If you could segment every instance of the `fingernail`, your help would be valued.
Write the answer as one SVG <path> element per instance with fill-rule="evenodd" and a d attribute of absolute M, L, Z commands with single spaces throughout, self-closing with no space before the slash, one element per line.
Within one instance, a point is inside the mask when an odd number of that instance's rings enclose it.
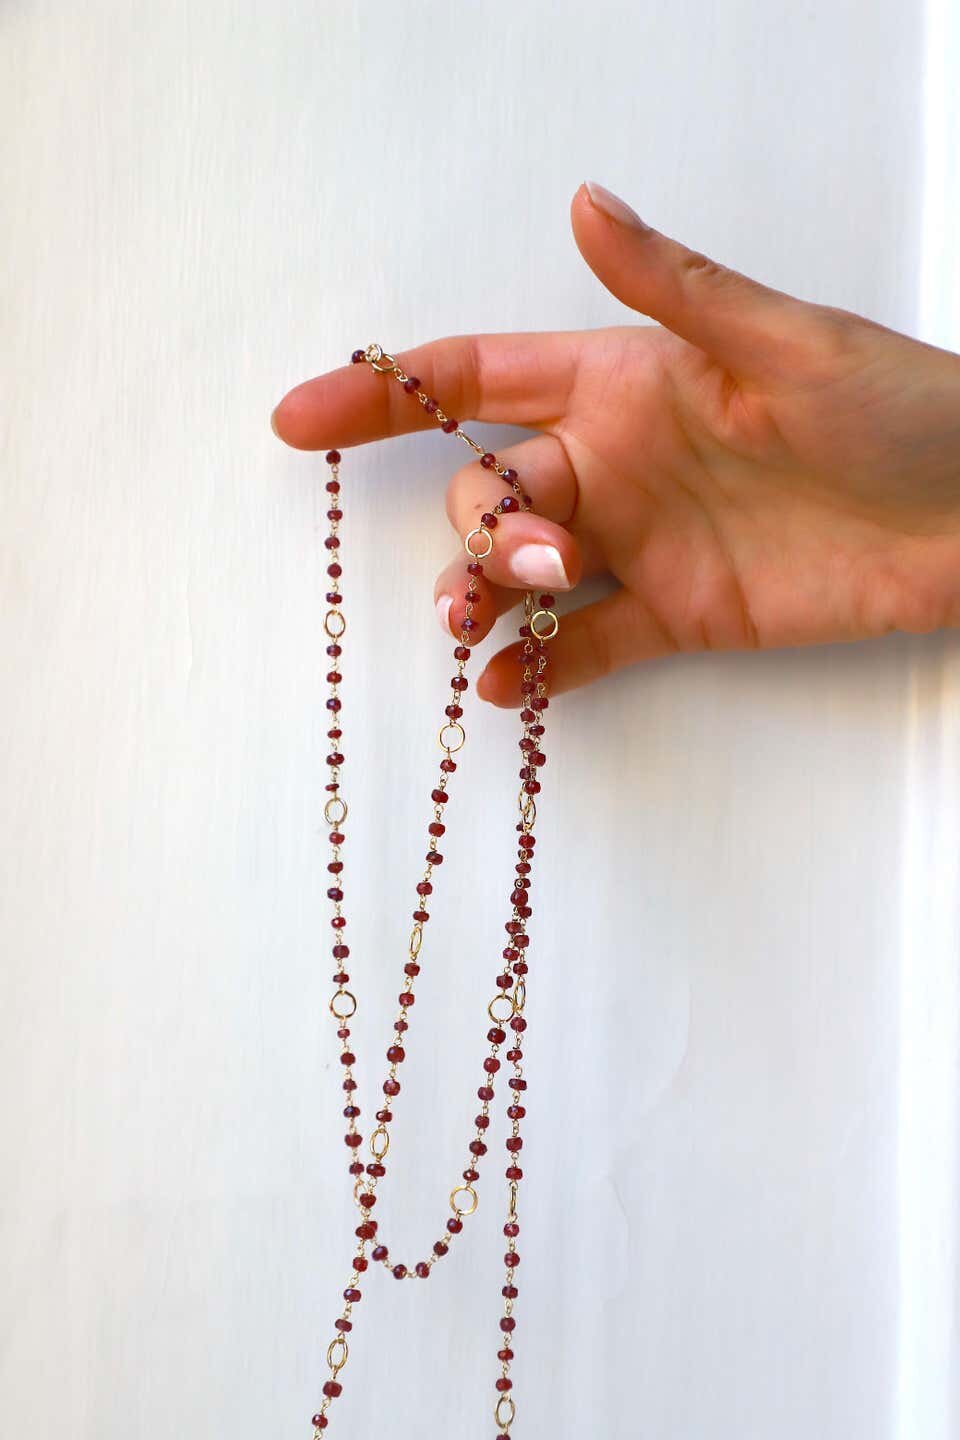
<path fill-rule="evenodd" d="M 617 223 L 626 225 L 646 232 L 651 228 L 641 219 L 633 209 L 617 196 L 596 182 L 585 182 L 585 187 L 592 204 Z"/>
<path fill-rule="evenodd" d="M 476 693 L 478 697 L 483 700 L 488 699 L 492 693 L 492 685 L 488 675 L 488 669 L 485 669 L 480 675 L 476 682 Z"/>
<path fill-rule="evenodd" d="M 276 407 L 272 412 L 270 418 L 270 425 L 273 432 L 278 438 L 280 438 L 276 423 Z"/>
<path fill-rule="evenodd" d="M 513 577 L 526 585 L 549 588 L 570 589 L 570 582 L 560 552 L 555 546 L 543 543 L 527 543 L 519 546 L 509 556 L 508 567 Z"/>
<path fill-rule="evenodd" d="M 449 616 L 453 601 L 453 597 L 449 595 L 441 595 L 436 603 L 436 609 L 439 622 L 441 627 L 447 635 L 452 634 L 449 622 Z"/>

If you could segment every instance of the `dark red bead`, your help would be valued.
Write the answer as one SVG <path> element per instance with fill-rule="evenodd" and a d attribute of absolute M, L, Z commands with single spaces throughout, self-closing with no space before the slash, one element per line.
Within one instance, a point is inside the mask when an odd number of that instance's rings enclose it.
<path fill-rule="evenodd" d="M 360 1290 L 349 1286 L 343 1293 L 344 1299 L 351 1303 L 355 1303 L 359 1302 L 361 1298 L 361 1294 Z"/>
<path fill-rule="evenodd" d="M 337 562 L 333 562 L 327 568 L 327 574 L 334 579 L 338 579 L 342 574 L 342 566 Z M 328 647 L 327 653 L 330 654 L 334 652 Z M 342 653 L 338 647 L 337 654 Z"/>
<path fill-rule="evenodd" d="M 351 1132 L 344 1137 L 346 1145 L 351 1148 L 358 1148 L 362 1143 L 362 1136 L 356 1133 Z"/>
<path fill-rule="evenodd" d="M 407 380 L 403 382 L 403 389 L 408 393 L 413 393 L 419 389 L 420 381 L 418 377 L 407 377 Z"/>
<path fill-rule="evenodd" d="M 364 1273 L 368 1267 L 368 1262 L 366 1258 L 362 1256 L 356 1256 L 354 1259 L 354 1267 L 358 1273 Z M 351 1167 L 351 1173 L 358 1171 L 362 1172 L 362 1165 L 355 1167 Z"/>
<path fill-rule="evenodd" d="M 328 1422 L 326 1415 L 322 1414 L 319 1412 L 313 1416 L 311 1422 L 315 1427 L 320 1429 L 327 1428 Z M 498 1440 L 502 1440 L 501 1436 Z"/>
<path fill-rule="evenodd" d="M 401 1086 L 399 1082 L 393 1079 L 388 1079 L 383 1084 L 383 1093 L 392 1097 L 400 1093 Z"/>
<path fill-rule="evenodd" d="M 478 1089 L 478 1096 L 482 1101 L 487 1102 L 493 1100 L 495 1093 L 493 1087 L 485 1084 Z"/>
<path fill-rule="evenodd" d="M 326 592 L 325 598 L 328 604 L 333 605 L 339 605 L 342 601 L 343 595 L 336 591 Z M 337 681 L 330 683 L 339 683 L 339 676 Z"/>
<path fill-rule="evenodd" d="M 512 1388 L 513 1382 L 509 1377 L 502 1376 L 497 1379 L 495 1388 L 498 1392 L 505 1393 L 509 1392 Z"/>
<path fill-rule="evenodd" d="M 402 992 L 399 997 L 399 1002 L 402 1008 L 410 1008 L 415 1002 L 415 997 L 412 992 Z"/>
<path fill-rule="evenodd" d="M 434 1253 L 439 1257 L 443 1257 L 447 1254 L 449 1249 L 448 1245 L 441 1241 L 437 1241 L 433 1247 Z"/>
<path fill-rule="evenodd" d="M 507 1284 L 502 1287 L 502 1294 L 505 1298 L 516 1299 L 519 1293 L 517 1287 L 511 1284 Z"/>
<path fill-rule="evenodd" d="M 465 662 L 470 658 L 471 652 L 469 648 L 458 644 L 454 651 L 454 658 L 461 662 Z"/>
<path fill-rule="evenodd" d="M 507 1111 L 508 1117 L 513 1120 L 518 1120 L 524 1118 L 526 1114 L 525 1107 L 518 1105 L 511 1105 Z"/>
<path fill-rule="evenodd" d="M 338 549 L 340 545 L 340 541 L 338 536 L 330 535 L 324 541 L 325 548 L 332 550 Z"/>
<path fill-rule="evenodd" d="M 438 821 L 434 821 L 429 825 L 428 830 L 430 834 L 437 837 L 442 836 L 445 832 L 445 825 Z"/>
<path fill-rule="evenodd" d="M 506 1149 L 511 1153 L 515 1153 L 523 1148 L 523 1141 L 521 1136 L 510 1136 L 505 1143 Z"/>
<path fill-rule="evenodd" d="M 457 768 L 457 765 L 455 761 L 449 758 L 446 758 L 440 762 L 440 769 L 445 773 L 450 774 L 455 772 Z"/>
<path fill-rule="evenodd" d="M 510 1238 L 516 1238 L 520 1232 L 519 1224 L 513 1222 L 509 1222 L 503 1226 L 504 1235 Z"/>
<path fill-rule="evenodd" d="M 484 1130 L 490 1126 L 490 1117 L 483 1114 L 481 1114 L 475 1117 L 475 1124 L 479 1130 Z"/>
<path fill-rule="evenodd" d="M 452 677 L 451 684 L 452 689 L 458 692 L 462 692 L 467 689 L 469 683 L 466 677 L 460 676 Z"/>
<path fill-rule="evenodd" d="M 401 1280 L 407 1276 L 407 1267 L 401 1263 L 394 1267 L 392 1272 L 395 1278 Z"/>
<path fill-rule="evenodd" d="M 473 561 L 467 564 L 467 572 L 474 576 L 479 576 L 483 574 L 483 567 L 481 563 L 477 561 Z"/>
<path fill-rule="evenodd" d="M 334 449 L 327 452 L 325 458 L 327 463 L 332 465 L 340 463 L 341 457 L 340 452 Z"/>
<path fill-rule="evenodd" d="M 419 909 L 412 912 L 413 919 L 419 923 L 425 923 L 430 919 L 429 912 L 423 909 Z"/>
<path fill-rule="evenodd" d="M 481 524 L 488 529 L 495 529 L 498 523 L 498 518 L 493 512 L 484 512 L 481 517 Z"/>
<path fill-rule="evenodd" d="M 342 647 L 337 644 L 331 644 L 326 647 L 326 655 L 333 657 L 339 657 L 342 653 Z M 331 738 L 340 738 L 340 731 L 334 737 L 329 730 L 327 735 Z"/>
<path fill-rule="evenodd" d="M 519 502 L 513 494 L 503 497 L 499 503 L 499 508 L 502 513 L 507 513 L 515 511 L 519 509 Z"/>
<path fill-rule="evenodd" d="M 498 1027 L 493 1027 L 487 1033 L 487 1039 L 493 1044 L 502 1044 L 506 1038 L 505 1031 Z"/>
<path fill-rule="evenodd" d="M 458 1234 L 462 1231 L 463 1227 L 462 1221 L 455 1217 L 453 1217 L 446 1222 L 448 1232 L 454 1234 Z"/>
<path fill-rule="evenodd" d="M 429 865 L 436 866 L 443 864 L 443 855 L 435 850 L 432 850 L 426 853 L 425 859 Z"/>
<path fill-rule="evenodd" d="M 344 1318 L 340 1318 L 335 1321 L 335 1328 L 342 1333 L 348 1333 L 352 1331 L 352 1322 Z"/>
<path fill-rule="evenodd" d="M 500 1062 L 496 1057 L 490 1056 L 484 1060 L 483 1065 L 484 1070 L 489 1074 L 496 1074 L 502 1066 Z"/>
<path fill-rule="evenodd" d="M 376 1195 L 369 1193 L 364 1193 L 359 1198 L 359 1203 L 363 1208 L 368 1209 L 374 1206 L 377 1201 Z"/>
<path fill-rule="evenodd" d="M 508 466 L 503 473 L 503 479 L 509 483 L 514 484 L 518 479 L 518 472 L 514 469 Z"/>
<path fill-rule="evenodd" d="M 387 1055 L 388 1060 L 393 1064 L 402 1063 L 405 1059 L 405 1051 L 402 1046 L 392 1045 L 388 1048 Z"/>
<path fill-rule="evenodd" d="M 425 412 L 432 415 L 439 409 L 439 403 L 434 399 L 428 398 L 423 405 Z"/>
<path fill-rule="evenodd" d="M 505 1172 L 505 1177 L 511 1181 L 520 1181 L 523 1177 L 523 1172 L 521 1168 L 515 1165 L 507 1168 Z"/>
<path fill-rule="evenodd" d="M 340 1060 L 342 1065 L 349 1066 L 355 1063 L 356 1057 L 352 1052 L 348 1051 L 341 1052 Z"/>
<path fill-rule="evenodd" d="M 462 1178 L 468 1182 L 466 1183 L 473 1183 L 479 1179 L 479 1174 L 475 1169 L 469 1168 L 462 1172 Z"/>
<path fill-rule="evenodd" d="M 390 1110 L 385 1108 L 376 1111 L 376 1118 L 380 1124 L 387 1124 L 393 1121 L 393 1112 Z"/>
<path fill-rule="evenodd" d="M 544 609 L 551 609 L 555 603 L 555 595 L 548 593 L 544 593 L 540 595 L 539 600 L 540 607 Z"/>
<path fill-rule="evenodd" d="M 496 463 L 496 458 L 494 454 L 490 452 L 485 452 L 480 459 L 480 463 L 485 469 L 493 468 Z"/>
<path fill-rule="evenodd" d="M 375 1221 L 367 1221 L 358 1226 L 355 1231 L 357 1237 L 363 1240 L 369 1240 L 373 1238 L 376 1232 L 377 1226 Z"/>
<path fill-rule="evenodd" d="M 358 1118 L 361 1112 L 360 1107 L 353 1105 L 344 1106 L 343 1114 L 345 1118 Z"/>
<path fill-rule="evenodd" d="M 444 433 L 450 434 L 455 432 L 459 427 L 459 421 L 453 418 L 447 418 L 442 424 L 442 429 Z"/>
<path fill-rule="evenodd" d="M 386 1173 L 385 1167 L 379 1162 L 371 1162 L 366 1166 L 366 1170 L 369 1175 L 378 1178 L 382 1178 Z"/>
<path fill-rule="evenodd" d="M 505 1347 L 497 1352 L 497 1359 L 504 1363 L 508 1363 L 512 1361 L 514 1357 L 514 1352 L 510 1347 Z M 509 1436 L 500 1435 L 497 1440 L 509 1440 Z"/>
<path fill-rule="evenodd" d="M 384 1261 L 388 1255 L 388 1247 L 384 1245 L 378 1245 L 371 1251 L 371 1258 L 377 1263 Z"/>
<path fill-rule="evenodd" d="M 356 349 L 351 356 L 351 363 L 355 364 L 362 363 L 365 359 L 365 352 L 361 349 Z"/>
<path fill-rule="evenodd" d="M 344 958 L 348 956 L 350 952 L 349 947 L 343 944 L 338 944 L 332 947 L 332 953 L 335 958 Z"/>
<path fill-rule="evenodd" d="M 429 1278 L 430 1274 L 430 1267 L 426 1262 L 422 1261 L 416 1264 L 415 1271 L 418 1277 L 422 1279 Z"/>
<path fill-rule="evenodd" d="M 340 1396 L 342 1392 L 342 1385 L 336 1381 L 330 1380 L 325 1382 L 322 1388 L 322 1393 L 329 1398 L 336 1398 Z"/>
<path fill-rule="evenodd" d="M 428 895 L 432 893 L 433 889 L 432 883 L 428 881 L 420 881 L 416 887 L 416 892 L 421 895 Z"/>
<path fill-rule="evenodd" d="M 487 1153 L 487 1146 L 482 1142 L 478 1140 L 474 1140 L 470 1144 L 468 1148 L 473 1155 L 480 1157 Z"/>

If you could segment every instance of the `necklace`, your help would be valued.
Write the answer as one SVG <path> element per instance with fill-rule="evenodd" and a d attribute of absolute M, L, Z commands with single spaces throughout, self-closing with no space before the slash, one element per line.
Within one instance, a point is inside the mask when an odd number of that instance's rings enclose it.
<path fill-rule="evenodd" d="M 456 669 L 438 738 L 442 753 L 427 831 L 426 868 L 415 889 L 416 901 L 393 1034 L 386 1052 L 387 1076 L 382 1085 L 384 1103 L 367 1138 L 369 1161 L 359 1158 L 363 1146 L 350 1024 L 359 1004 L 349 985 L 342 851 L 348 807 L 341 792 L 342 741 L 341 662 L 346 623 L 343 611 L 340 523 L 343 517 L 339 451 L 326 453 L 329 533 L 324 541 L 329 557 L 324 629 L 328 639 L 329 776 L 324 814 L 328 826 L 331 917 L 334 992 L 328 1005 L 341 1047 L 349 1174 L 359 1219 L 351 1271 L 326 1356 L 330 1374 L 322 1387 L 322 1402 L 312 1418 L 315 1440 L 329 1427 L 331 1406 L 343 1392 L 339 1376 L 347 1362 L 355 1312 L 371 1265 L 380 1265 L 397 1280 L 428 1280 L 479 1206 L 479 1167 L 488 1149 L 486 1138 L 498 1078 L 506 1065 L 507 1114 L 505 1255 L 494 1414 L 500 1440 L 508 1440 L 516 1412 L 511 1374 L 516 1318 L 521 1157 L 526 1082 L 522 1067 L 529 938 L 530 896 L 539 769 L 545 762 L 542 744 L 547 696 L 547 643 L 559 630 L 553 595 L 526 593 L 519 635 L 522 697 L 516 865 L 504 946 L 488 1011 L 488 1053 L 482 1063 L 482 1082 L 477 1092 L 480 1103 L 464 1171 L 449 1196 L 451 1215 L 428 1256 L 408 1265 L 392 1256 L 374 1217 L 378 1190 L 386 1175 L 394 1101 L 402 1089 L 398 1076 L 407 1057 L 408 1034 L 434 877 L 443 860 L 444 811 L 466 733 L 462 723 L 473 618 L 484 561 L 493 551 L 499 516 L 532 508 L 516 472 L 472 439 L 381 346 L 375 344 L 353 353 L 350 360 L 398 383 L 447 434 L 456 435 L 478 455 L 482 466 L 502 477 L 509 491 L 464 539 L 467 555 L 459 641 L 453 652 Z"/>

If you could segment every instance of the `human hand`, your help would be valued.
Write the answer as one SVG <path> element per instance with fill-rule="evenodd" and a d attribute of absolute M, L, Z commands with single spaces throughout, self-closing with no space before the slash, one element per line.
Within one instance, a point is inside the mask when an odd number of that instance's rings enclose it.
<path fill-rule="evenodd" d="M 570 689 L 638 661 L 677 652 L 805 645 L 952 626 L 960 620 L 960 359 L 845 312 L 798 301 L 723 268 L 645 226 L 623 203 L 598 186 L 581 186 L 571 205 L 575 239 L 588 264 L 614 296 L 660 324 L 568 333 L 475 336 L 439 340 L 397 358 L 453 416 L 528 426 L 540 433 L 497 454 L 518 472 L 536 513 L 503 515 L 484 575 L 473 644 L 529 589 L 570 590 L 582 577 L 608 572 L 620 585 L 604 599 L 567 613 L 550 648 L 552 693 Z M 430 426 L 432 421 L 397 385 L 378 384 L 366 365 L 345 367 L 292 389 L 273 413 L 274 429 L 284 441 L 303 450 L 347 446 Z M 446 506 L 455 529 L 464 537 L 506 492 L 497 475 L 472 462 L 453 476 Z M 519 704 L 516 645 L 495 654 L 478 680 L 477 693 L 499 705 Z M 435 594 L 442 623 L 458 637 L 465 571 L 463 551 L 438 579 Z"/>

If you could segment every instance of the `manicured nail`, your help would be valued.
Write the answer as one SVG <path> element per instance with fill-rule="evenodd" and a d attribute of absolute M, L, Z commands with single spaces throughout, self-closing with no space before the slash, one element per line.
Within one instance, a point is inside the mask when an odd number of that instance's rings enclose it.
<path fill-rule="evenodd" d="M 278 438 L 280 438 L 276 423 L 276 407 L 270 417 L 270 425 L 273 432 Z"/>
<path fill-rule="evenodd" d="M 436 608 L 439 624 L 446 634 L 452 634 L 449 622 L 450 611 L 453 603 L 453 597 L 449 595 L 441 595 L 436 603 Z"/>
<path fill-rule="evenodd" d="M 555 546 L 543 543 L 525 543 L 509 554 L 508 567 L 513 577 L 525 585 L 549 588 L 570 589 L 570 582 L 559 551 Z"/>
<path fill-rule="evenodd" d="M 489 699 L 494 690 L 488 674 L 488 669 L 485 669 L 480 675 L 476 682 L 476 695 L 482 700 Z"/>
<path fill-rule="evenodd" d="M 633 209 L 617 196 L 596 182 L 585 182 L 586 190 L 593 205 L 617 223 L 626 225 L 646 232 L 651 228 L 639 217 Z"/>

